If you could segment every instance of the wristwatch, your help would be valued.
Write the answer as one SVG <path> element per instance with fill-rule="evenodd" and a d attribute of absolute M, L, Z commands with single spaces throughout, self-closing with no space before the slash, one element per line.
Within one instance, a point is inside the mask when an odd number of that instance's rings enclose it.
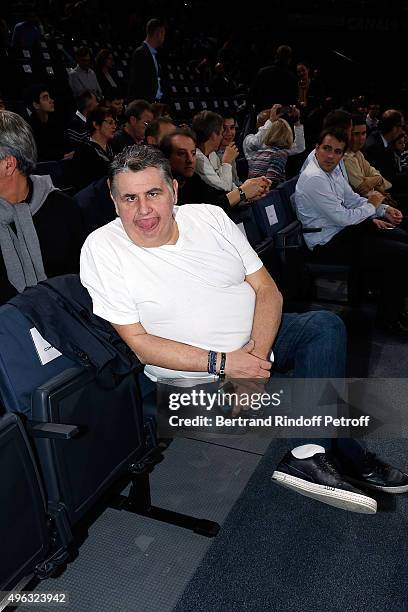
<path fill-rule="evenodd" d="M 240 195 L 240 202 L 248 202 L 248 200 L 245 193 L 241 187 L 238 187 L 238 191 Z"/>

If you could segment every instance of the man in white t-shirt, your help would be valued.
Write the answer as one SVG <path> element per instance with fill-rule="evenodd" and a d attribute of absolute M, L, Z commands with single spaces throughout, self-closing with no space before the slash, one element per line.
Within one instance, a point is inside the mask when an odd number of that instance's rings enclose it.
<path fill-rule="evenodd" d="M 159 378 L 214 378 L 224 371 L 228 378 L 268 379 L 271 369 L 271 348 L 274 353 L 274 369 L 281 371 L 293 370 L 294 376 L 301 378 L 344 377 L 345 331 L 340 319 L 330 312 L 311 312 L 300 315 L 281 314 L 282 298 L 274 282 L 241 232 L 219 207 L 201 204 L 177 206 L 177 181 L 173 180 L 168 160 L 157 149 L 139 146 L 125 149 L 111 164 L 109 177 L 111 193 L 119 218 L 92 233 L 87 239 L 81 254 L 81 280 L 92 296 L 94 313 L 109 321 L 145 366 L 145 374 L 153 381 Z M 333 505 L 362 512 L 376 512 L 376 501 L 352 486 L 337 470 L 323 446 L 309 443 L 289 452 L 274 473 L 274 480 Z M 368 484 L 361 470 L 356 478 Z"/>

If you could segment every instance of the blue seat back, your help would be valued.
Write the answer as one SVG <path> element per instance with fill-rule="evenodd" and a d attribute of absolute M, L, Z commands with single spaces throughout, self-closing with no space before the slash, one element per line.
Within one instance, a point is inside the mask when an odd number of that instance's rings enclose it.
<path fill-rule="evenodd" d="M 263 237 L 268 238 L 272 237 L 278 232 L 290 224 L 295 218 L 291 208 L 283 201 L 279 191 L 276 189 L 271 191 L 263 198 L 254 202 L 252 206 L 257 223 Z"/>
<path fill-rule="evenodd" d="M 232 209 L 230 213 L 231 218 L 246 236 L 253 249 L 262 242 L 263 238 L 258 226 L 254 213 L 252 204 L 245 206 L 238 206 Z"/>
<path fill-rule="evenodd" d="M 297 182 L 300 175 L 297 175 L 286 181 L 277 187 L 277 189 L 281 196 L 282 202 L 294 211 L 294 209 L 291 198 L 295 191 Z"/>
<path fill-rule="evenodd" d="M 7 412 L 21 413 L 31 418 L 32 391 L 48 380 L 67 369 L 76 365 L 71 359 L 61 355 L 43 365 L 35 346 L 31 330 L 34 325 L 15 307 L 7 304 L 0 307 L 0 403 Z"/>

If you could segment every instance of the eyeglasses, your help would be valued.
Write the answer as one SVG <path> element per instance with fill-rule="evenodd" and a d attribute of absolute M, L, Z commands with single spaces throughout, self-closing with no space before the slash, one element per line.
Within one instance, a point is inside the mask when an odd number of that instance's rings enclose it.
<path fill-rule="evenodd" d="M 111 126 L 116 126 L 117 123 L 116 120 L 110 119 L 108 120 L 106 119 L 102 121 L 105 123 L 106 123 Z"/>

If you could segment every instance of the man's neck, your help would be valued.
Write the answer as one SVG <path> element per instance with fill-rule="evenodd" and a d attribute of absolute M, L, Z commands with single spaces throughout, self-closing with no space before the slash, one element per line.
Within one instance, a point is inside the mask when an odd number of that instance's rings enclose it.
<path fill-rule="evenodd" d="M 140 139 L 136 138 L 134 134 L 130 125 L 129 124 L 125 124 L 123 131 L 131 137 L 136 144 L 143 142 L 143 139 Z"/>
<path fill-rule="evenodd" d="M 154 49 L 157 50 L 157 47 L 155 41 L 149 38 L 150 37 L 145 37 L 147 38 L 143 41 L 147 44 Z"/>
<path fill-rule="evenodd" d="M 0 183 L 0 198 L 11 204 L 16 204 L 25 201 L 29 192 L 29 186 L 27 178 L 18 171 L 16 170 L 11 177 Z"/>
<path fill-rule="evenodd" d="M 47 123 L 48 121 L 49 116 L 48 112 L 47 112 L 40 109 L 34 111 L 36 115 L 41 123 Z"/>
<path fill-rule="evenodd" d="M 389 134 L 385 134 L 381 132 L 381 134 L 384 139 L 387 143 L 390 143 L 393 139 L 393 138 L 392 134 L 388 133 Z"/>
<path fill-rule="evenodd" d="M 177 180 L 179 189 L 182 189 L 186 184 L 188 179 L 185 177 L 181 175 L 176 175 L 178 174 L 173 173 L 174 178 Z"/>

